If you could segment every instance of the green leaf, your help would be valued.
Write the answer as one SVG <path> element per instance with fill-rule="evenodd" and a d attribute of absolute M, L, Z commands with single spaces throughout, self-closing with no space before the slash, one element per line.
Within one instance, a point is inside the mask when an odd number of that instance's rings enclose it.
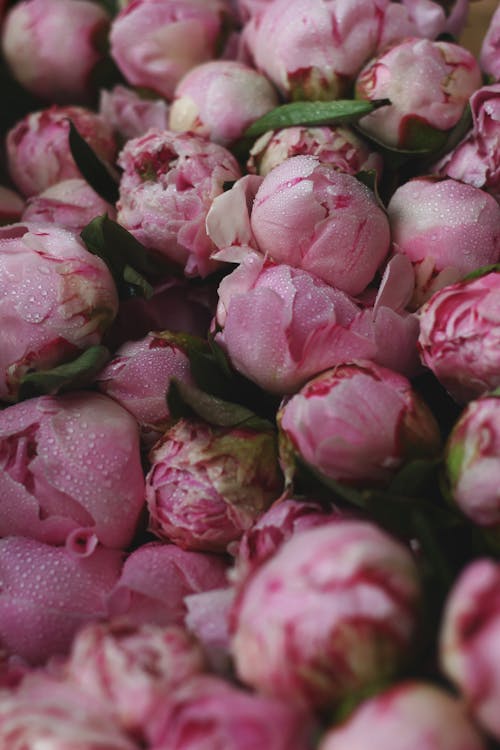
<path fill-rule="evenodd" d="M 408 497 L 415 497 L 426 496 L 437 483 L 437 475 L 441 464 L 440 460 L 422 459 L 415 459 L 402 467 L 402 468 L 393 478 L 388 488 L 388 492 L 395 495 L 400 495 Z"/>
<path fill-rule="evenodd" d="M 110 352 L 106 347 L 98 345 L 89 348 L 73 361 L 48 370 L 38 371 L 29 373 L 22 378 L 19 391 L 19 401 L 44 394 L 53 395 L 64 391 L 81 389 L 88 386 L 94 381 L 95 377 L 110 359 Z"/>
<path fill-rule="evenodd" d="M 377 107 L 377 103 L 361 100 L 336 100 L 332 101 L 303 101 L 284 104 L 267 113 L 251 124 L 244 134 L 245 137 L 256 137 L 270 130 L 276 130 L 297 125 L 317 126 L 322 125 L 330 125 L 345 122 L 352 122 L 370 113 Z"/>
<path fill-rule="evenodd" d="M 247 408 L 238 404 L 232 403 L 208 394 L 197 387 L 173 378 L 170 382 L 167 398 L 168 406 L 171 414 L 175 419 L 194 415 L 215 426 L 230 428 L 243 426 L 251 429 L 273 431 L 275 426 L 267 420 L 260 418 Z"/>
<path fill-rule="evenodd" d="M 480 267 L 471 272 L 462 278 L 462 281 L 466 282 L 474 280 L 493 272 L 500 272 L 500 263 Z"/>
<path fill-rule="evenodd" d="M 69 145 L 74 160 L 83 177 L 94 191 L 110 204 L 114 205 L 117 201 L 119 197 L 118 178 L 111 173 L 110 169 L 97 155 L 80 134 L 71 119 L 68 118 L 70 127 L 69 138 Z"/>

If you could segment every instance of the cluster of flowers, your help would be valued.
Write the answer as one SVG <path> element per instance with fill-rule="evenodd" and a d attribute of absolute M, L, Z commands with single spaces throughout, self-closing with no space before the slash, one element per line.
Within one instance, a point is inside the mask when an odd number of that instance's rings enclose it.
<path fill-rule="evenodd" d="M 500 556 L 500 64 L 500 9 L 494 14 L 478 59 L 457 42 L 469 14 L 469 1 L 396 0 L 0 0 L 1 71 L 13 103 L 2 116 L 0 226 L 0 749 L 117 750 L 484 750 L 500 743 Z"/>

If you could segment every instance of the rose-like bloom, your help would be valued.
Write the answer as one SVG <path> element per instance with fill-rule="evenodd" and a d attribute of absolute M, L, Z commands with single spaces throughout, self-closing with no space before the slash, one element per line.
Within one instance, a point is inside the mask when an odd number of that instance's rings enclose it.
<path fill-rule="evenodd" d="M 0 293 L 0 399 L 12 400 L 16 398 L 20 380 L 29 371 L 50 368 L 76 357 L 83 350 L 100 342 L 104 332 L 116 314 L 118 303 L 116 288 L 106 264 L 99 258 L 88 251 L 78 236 L 67 230 L 47 225 L 15 224 L 0 229 L 0 275 L 3 281 Z"/>
<path fill-rule="evenodd" d="M 388 213 L 394 250 L 408 256 L 415 268 L 415 290 L 413 298 L 413 307 L 418 308 L 437 290 L 457 281 L 468 273 L 482 266 L 497 263 L 500 259 L 500 207 L 494 198 L 478 188 L 452 179 L 441 180 L 430 177 L 422 177 L 408 181 L 396 189 L 388 205 Z"/>
<path fill-rule="evenodd" d="M 274 434 L 243 428 L 216 428 L 200 421 L 184 419 L 178 422 L 167 432 L 150 453 L 151 468 L 146 476 L 146 499 L 150 517 L 150 529 L 160 537 L 172 541 L 184 548 L 224 552 L 229 543 L 235 541 L 280 494 L 282 487 L 282 479 L 277 460 L 277 446 Z"/>
<path fill-rule="evenodd" d="M 484 397 L 476 401 L 470 402 L 452 429 L 447 442 L 445 456 L 447 473 L 450 483 L 452 497 L 465 515 L 480 526 L 500 528 L 500 483 L 498 479 L 500 475 L 500 400 L 495 397 Z"/>
<path fill-rule="evenodd" d="M 287 159 L 299 155 L 309 155 L 316 156 L 322 162 L 328 163 L 341 171 L 353 174 L 363 171 L 376 171 L 379 176 L 382 171 L 383 160 L 380 154 L 370 150 L 367 144 L 348 126 L 326 127 L 314 127 L 296 126 L 266 133 L 257 140 L 250 151 L 249 169 L 253 172 L 257 172 L 263 176 Z"/>
<path fill-rule="evenodd" d="M 269 750 L 310 750 L 313 746 L 312 741 L 313 723 L 308 716 L 279 700 L 269 697 L 249 693 L 222 679 L 209 675 L 200 675 L 189 680 L 168 696 L 146 729 L 153 750 L 196 750 L 202 746 L 227 750 L 255 750 L 260 747 Z"/>
<path fill-rule="evenodd" d="M 405 682 L 396 685 L 371 699 L 366 701 L 340 726 L 331 728 L 322 738 L 318 750 L 395 750 L 459 750 L 486 750 L 486 745 L 477 729 L 468 717 L 461 702 L 444 690 L 430 683 L 420 682 Z"/>
<path fill-rule="evenodd" d="M 144 481 L 140 456 L 138 427 L 132 416 L 111 399 L 95 392 L 74 392 L 62 395 L 37 397 L 8 407 L 0 412 L 0 536 L 23 535 L 51 544 L 65 544 L 78 555 L 91 555 L 99 542 L 107 547 L 124 548 L 129 544 L 134 534 L 144 502 Z"/>
<path fill-rule="evenodd" d="M 361 521 L 340 520 L 296 533 L 247 579 L 239 593 L 232 613 L 233 635 L 232 648 L 238 677 L 263 693 L 282 697 L 295 704 L 326 708 L 357 691 L 393 675 L 401 666 L 415 635 L 420 594 L 417 568 L 409 551 L 402 545 L 372 523 Z"/>
<path fill-rule="evenodd" d="M 53 655 L 66 653 L 76 632 L 83 624 L 106 617 L 106 598 L 118 579 L 122 557 L 122 552 L 98 547 L 91 556 L 83 557 L 72 554 L 63 547 L 53 547 L 25 537 L 6 537 L 0 540 L 0 578 L 2 586 L 0 593 L 0 647 L 34 664 L 40 664 Z"/>
<path fill-rule="evenodd" d="M 302 268 L 314 274 L 329 284 L 350 294 L 359 294 L 370 283 L 388 251 L 390 238 L 388 219 L 378 204 L 372 191 L 353 176 L 339 171 L 312 156 L 296 156 L 280 164 L 265 177 L 256 194 L 251 215 L 251 226 L 260 251 L 275 261 Z"/>
<path fill-rule="evenodd" d="M 79 232 L 91 221 L 96 217 L 105 214 L 113 219 L 115 215 L 115 209 L 95 192 L 86 181 L 80 178 L 71 178 L 55 184 L 40 193 L 29 198 L 22 214 L 22 221 L 25 222 L 54 224 L 58 226 Z"/>
<path fill-rule="evenodd" d="M 190 133 L 180 134 L 152 129 L 142 137 L 128 141 L 117 162 L 124 170 L 120 184 L 120 199 L 118 203 L 118 221 L 146 246 L 182 266 L 187 276 L 205 276 L 219 265 L 210 259 L 214 247 L 205 230 L 206 215 L 214 198 L 223 192 L 224 182 L 237 180 L 240 176 L 240 170 L 234 156 L 222 146 Z"/>
<path fill-rule="evenodd" d="M 5 692 L 0 695 L 0 746 L 2 750 L 22 748 L 32 750 L 44 747 L 53 750 L 138 750 L 138 745 L 117 726 L 109 712 L 95 699 L 64 680 L 40 671 L 29 675 L 15 692 Z"/>
<path fill-rule="evenodd" d="M 489 26 L 483 39 L 480 51 L 479 60 L 482 71 L 490 76 L 495 80 L 500 80 L 500 8 L 497 8 L 491 18 Z"/>
<path fill-rule="evenodd" d="M 341 481 L 358 484 L 387 482 L 405 461 L 415 458 L 436 455 L 440 442 L 438 425 L 429 409 L 412 389 L 409 381 L 404 376 L 371 363 L 358 363 L 329 370 L 310 381 L 282 406 L 279 416 L 280 427 L 284 436 L 290 441 L 293 452 L 322 475 Z"/>
<path fill-rule="evenodd" d="M 95 85 L 92 81 L 92 74 L 97 63 L 104 59 L 104 42 L 110 23 L 110 16 L 99 4 L 85 0 L 25 0 L 12 7 L 5 20 L 2 31 L 2 51 L 14 76 L 24 88 L 39 97 L 53 102 L 72 103 L 89 101 L 95 91 Z"/>
<path fill-rule="evenodd" d="M 500 202 L 500 84 L 494 84 L 489 86 L 484 86 L 474 92 L 470 99 L 470 104 L 473 121 L 472 129 L 466 138 L 454 149 L 442 158 L 433 168 L 433 172 L 440 175 L 449 177 L 488 191 Z"/>
<path fill-rule="evenodd" d="M 419 312 L 420 323 L 419 349 L 423 364 L 430 368 L 442 384 L 459 403 L 464 403 L 500 385 L 500 313 L 498 305 L 498 296 L 500 289 L 500 274 L 492 272 L 476 279 L 448 286 L 435 293 Z"/>
<path fill-rule="evenodd" d="M 122 616 L 134 624 L 183 625 L 187 609 L 184 599 L 188 595 L 220 588 L 226 586 L 227 560 L 220 555 L 184 550 L 174 544 L 150 543 L 141 546 L 129 555 L 124 564 L 121 575 L 108 600 L 108 611 L 111 616 Z"/>
<path fill-rule="evenodd" d="M 378 49 L 394 39 L 408 35 L 413 30 L 405 9 L 385 0 L 324 0 L 312 4 L 306 0 L 276 0 L 261 6 L 262 10 L 252 17 L 245 28 L 244 36 L 257 68 L 273 81 L 284 96 L 294 99 L 334 99 L 342 97 L 363 65 Z"/>
<path fill-rule="evenodd" d="M 127 342 L 116 351 L 114 357 L 98 375 L 96 382 L 100 390 L 115 400 L 130 412 L 139 423 L 143 440 L 148 446 L 158 440 L 170 423 L 170 414 L 166 400 L 166 396 L 172 377 L 184 382 L 192 383 L 189 360 L 185 350 L 181 345 L 160 334 L 151 333 L 141 340 Z"/>
<path fill-rule="evenodd" d="M 436 148 L 444 144 L 448 132 L 459 121 L 471 95 L 482 83 L 479 66 L 471 52 L 461 46 L 447 42 L 436 42 L 418 38 L 409 38 L 391 47 L 366 65 L 360 73 L 356 82 L 356 97 L 370 101 L 388 99 L 389 103 L 361 118 L 358 124 L 362 131 L 386 146 L 413 150 L 431 142 Z"/>
<path fill-rule="evenodd" d="M 171 691 L 185 680 L 204 670 L 204 660 L 200 645 L 182 628 L 174 625 L 162 627 L 150 624 L 138 626 L 123 620 L 113 620 L 107 623 L 92 623 L 80 630 L 74 639 L 69 657 L 64 666 L 64 677 L 78 686 L 81 690 L 97 699 L 109 714 L 113 714 L 125 730 L 141 733 L 158 702 L 162 702 Z"/>
<path fill-rule="evenodd" d="M 24 209 L 24 200 L 15 191 L 0 185 L 0 225 L 9 224 L 13 223 L 19 220 Z"/>
<path fill-rule="evenodd" d="M 226 587 L 187 595 L 184 600 L 187 610 L 185 618 L 185 626 L 197 639 L 202 646 L 211 670 L 226 675 L 232 675 L 232 663 L 230 651 L 229 618 L 234 599 L 235 591 L 233 586 Z"/>
<path fill-rule="evenodd" d="M 169 108 L 167 102 L 162 99 L 143 98 L 137 91 L 122 85 L 116 85 L 112 90 L 100 90 L 99 113 L 112 129 L 125 141 L 143 135 L 148 129 L 153 128 L 164 130 L 168 128 Z"/>
<path fill-rule="evenodd" d="M 440 659 L 442 669 L 466 700 L 471 714 L 487 732 L 500 740 L 500 719 L 498 708 L 500 693 L 499 647 L 500 639 L 500 565 L 494 560 L 480 558 L 469 564 L 455 582 L 445 606 L 440 637 Z"/>
<path fill-rule="evenodd" d="M 231 60 L 207 62 L 194 68 L 185 75 L 176 87 L 174 99 L 170 112 L 170 128 L 175 131 L 191 131 L 226 146 L 240 138 L 248 126 L 264 114 L 278 106 L 278 95 L 268 79 L 246 64 Z"/>
<path fill-rule="evenodd" d="M 110 36 L 111 54 L 119 68 L 129 83 L 138 86 L 150 88 L 168 99 L 173 97 L 175 87 L 184 74 L 193 67 L 214 58 L 223 38 L 224 24 L 228 21 L 229 7 L 223 0 L 135 0 L 122 9 L 112 23 Z"/>
<path fill-rule="evenodd" d="M 82 107 L 63 106 L 53 106 L 47 109 L 31 113 L 17 123 L 9 132 L 6 139 L 7 161 L 10 175 L 20 192 L 27 196 L 38 194 L 50 186 L 63 180 L 81 176 L 71 154 L 69 143 L 69 118 L 73 122 L 80 134 L 103 161 L 112 163 L 115 157 L 116 145 L 111 129 L 100 116 Z"/>

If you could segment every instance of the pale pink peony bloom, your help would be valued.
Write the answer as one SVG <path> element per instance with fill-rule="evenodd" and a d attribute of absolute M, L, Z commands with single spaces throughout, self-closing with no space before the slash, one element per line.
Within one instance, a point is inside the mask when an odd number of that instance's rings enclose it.
<path fill-rule="evenodd" d="M 9 173 L 20 192 L 27 196 L 34 195 L 63 180 L 81 176 L 71 154 L 69 143 L 69 119 L 71 119 L 80 134 L 103 161 L 110 163 L 114 161 L 116 146 L 112 131 L 102 118 L 93 112 L 82 107 L 68 106 L 55 106 L 29 114 L 21 120 L 8 132 L 6 142 L 7 158 Z"/>
<path fill-rule="evenodd" d="M 416 565 L 407 548 L 373 524 L 365 521 L 338 520 L 296 533 L 249 577 L 240 591 L 232 614 L 233 634 L 232 648 L 238 677 L 257 690 L 283 698 L 293 704 L 326 709 L 357 691 L 392 676 L 402 665 L 415 636 L 420 595 L 420 587 Z"/>
<path fill-rule="evenodd" d="M 470 103 L 473 121 L 473 127 L 469 134 L 459 145 L 440 160 L 433 168 L 434 173 L 461 181 L 490 192 L 500 203 L 500 83 L 484 86 L 474 92 L 470 99 Z"/>
<path fill-rule="evenodd" d="M 372 191 L 353 176 L 339 171 L 312 156 L 296 156 L 280 164 L 265 177 L 256 194 L 251 215 L 251 227 L 261 252 L 274 261 L 301 268 L 319 277 L 329 284 L 349 294 L 360 294 L 372 280 L 388 251 L 390 239 L 388 220 Z"/>
<path fill-rule="evenodd" d="M 185 625 L 189 631 L 195 635 L 202 647 L 211 670 L 226 675 L 232 675 L 232 660 L 230 652 L 230 641 L 229 626 L 230 612 L 234 601 L 235 591 L 233 586 L 226 587 L 198 593 L 187 595 L 184 600 L 187 610 L 185 618 Z"/>
<path fill-rule="evenodd" d="M 469 718 L 462 703 L 443 689 L 430 683 L 408 681 L 396 685 L 361 704 L 344 723 L 332 727 L 322 738 L 318 750 L 402 750 L 486 750 L 486 745 L 478 730 Z"/>
<path fill-rule="evenodd" d="M 159 439 L 170 423 L 171 419 L 166 397 L 171 379 L 176 378 L 182 382 L 193 383 L 188 356 L 184 347 L 160 333 L 150 333 L 142 340 L 126 342 L 116 351 L 113 358 L 98 375 L 96 382 L 101 391 L 112 398 L 131 413 L 140 425 L 142 441 L 150 446 Z"/>
<path fill-rule="evenodd" d="M 419 311 L 420 325 L 419 348 L 423 364 L 430 368 L 441 383 L 459 403 L 464 403 L 500 385 L 500 313 L 498 303 L 500 287 L 500 274 L 489 273 L 477 279 L 458 283 L 441 289 Z"/>
<path fill-rule="evenodd" d="M 383 163 L 382 156 L 370 149 L 366 142 L 347 126 L 327 127 L 316 127 L 296 126 L 266 133 L 257 140 L 251 149 L 248 165 L 251 171 L 266 176 L 272 169 L 293 156 L 304 155 L 316 156 L 322 162 L 330 164 L 341 171 L 354 175 L 361 171 L 376 171 L 380 177 Z"/>
<path fill-rule="evenodd" d="M 186 276 L 205 276 L 218 268 L 218 263 L 210 259 L 210 255 L 215 249 L 205 230 L 206 215 L 214 198 L 223 192 L 225 182 L 238 180 L 241 173 L 234 156 L 223 147 L 193 134 L 180 134 L 152 129 L 142 137 L 130 140 L 121 153 L 118 163 L 124 170 L 120 184 L 120 199 L 117 205 L 119 222 L 147 247 L 183 267 Z"/>
<path fill-rule="evenodd" d="M 459 45 L 441 41 L 436 42 L 413 37 L 396 44 L 369 62 L 360 73 L 356 82 L 356 97 L 371 101 L 388 99 L 389 103 L 361 118 L 358 124 L 362 132 L 386 146 L 394 148 L 415 149 L 432 144 L 436 148 L 444 144 L 448 132 L 460 119 L 471 95 L 482 83 L 480 69 L 472 53 Z"/>
<path fill-rule="evenodd" d="M 431 39 L 435 38 L 443 34 L 448 34 L 458 38 L 465 27 L 469 12 L 469 0 L 452 0 L 452 2 L 428 0 L 400 0 L 407 10 L 409 18 L 413 25 L 415 35 Z"/>
<path fill-rule="evenodd" d="M 113 620 L 107 623 L 92 623 L 80 630 L 75 637 L 69 657 L 64 666 L 64 678 L 76 685 L 85 693 L 98 700 L 102 707 L 126 730 L 141 735 L 156 706 L 164 701 L 172 690 L 189 678 L 203 671 L 205 667 L 201 646 L 180 626 L 133 625 L 125 620 Z"/>
<path fill-rule="evenodd" d="M 447 442 L 445 456 L 447 473 L 451 487 L 451 496 L 464 514 L 476 524 L 490 528 L 496 532 L 500 525 L 500 400 L 495 397 L 484 397 L 478 400 L 470 402 L 452 429 Z"/>
<path fill-rule="evenodd" d="M 86 623 L 106 617 L 106 599 L 118 579 L 122 558 L 122 552 L 98 547 L 91 556 L 84 557 L 76 555 L 61 547 L 53 547 L 34 540 L 22 537 L 6 537 L 0 540 L 0 577 L 3 585 L 0 594 L 0 647 L 34 664 L 41 664 L 51 656 L 66 653 L 77 630 Z"/>
<path fill-rule="evenodd" d="M 215 60 L 195 67 L 182 78 L 176 88 L 169 121 L 170 128 L 175 131 L 190 131 L 226 146 L 239 139 L 250 124 L 279 105 L 277 93 L 268 79 L 246 64 L 231 60 L 219 61 Z"/>
<path fill-rule="evenodd" d="M 147 728 L 151 750 L 198 750 L 203 747 L 230 750 L 255 750 L 260 747 L 269 750 L 312 750 L 314 725 L 308 716 L 283 702 L 271 697 L 249 693 L 220 678 L 209 675 L 201 675 L 187 681 L 168 697 Z"/>
<path fill-rule="evenodd" d="M 0 225 L 9 224 L 16 222 L 20 219 L 24 209 L 25 203 L 22 197 L 13 190 L 9 188 L 0 185 Z"/>
<path fill-rule="evenodd" d="M 91 221 L 96 217 L 106 213 L 113 220 L 115 216 L 115 209 L 95 192 L 86 181 L 80 178 L 71 178 L 52 185 L 40 193 L 29 198 L 22 214 L 22 221 L 42 224 L 45 223 L 54 225 L 79 232 Z"/>
<path fill-rule="evenodd" d="M 285 97 L 296 99 L 337 99 L 346 94 L 350 84 L 363 65 L 381 46 L 412 33 L 412 26 L 403 7 L 385 0 L 324 0 L 312 4 L 306 0 L 275 0 L 262 6 L 262 10 L 252 16 L 245 29 L 244 36 L 257 68 L 270 78 Z"/>
<path fill-rule="evenodd" d="M 161 538 L 169 540 L 186 549 L 224 552 L 228 544 L 240 538 L 256 519 L 281 493 L 283 482 L 277 459 L 277 446 L 274 434 L 244 428 L 218 428 L 197 420 L 182 419 L 170 428 L 149 454 L 151 466 L 146 478 L 146 500 L 150 516 L 150 529 Z"/>
<path fill-rule="evenodd" d="M 388 213 L 394 250 L 407 256 L 413 264 L 415 271 L 415 288 L 412 303 L 417 309 L 439 289 L 455 282 L 467 274 L 482 266 L 497 263 L 500 259 L 500 207 L 495 199 L 480 189 L 453 179 L 438 179 L 430 177 L 421 177 L 410 180 L 396 189 L 388 203 Z"/>
<path fill-rule="evenodd" d="M 68 550 L 82 556 L 92 555 L 98 542 L 107 547 L 124 548 L 132 541 L 144 503 L 144 480 L 140 456 L 138 426 L 133 417 L 111 399 L 98 393 L 74 391 L 65 395 L 33 398 L 0 411 L 0 536 L 23 535 L 51 544 L 66 544 Z"/>
<path fill-rule="evenodd" d="M 187 610 L 184 599 L 189 595 L 223 587 L 227 585 L 226 577 L 228 562 L 223 556 L 213 554 L 184 550 L 174 544 L 150 543 L 141 546 L 129 555 L 124 564 L 121 575 L 108 600 L 108 611 L 111 616 L 124 616 L 134 624 L 183 625 Z"/>
<path fill-rule="evenodd" d="M 40 98 L 61 103 L 75 103 L 88 102 L 95 92 L 96 87 L 92 77 L 96 65 L 104 59 L 104 44 L 110 23 L 110 16 L 98 3 L 82 0 L 25 0 L 12 7 L 5 20 L 2 31 L 2 50 L 8 65 L 17 81 L 26 89 Z"/>
<path fill-rule="evenodd" d="M 89 252 L 76 234 L 58 227 L 39 224 L 14 224 L 0 229 L 0 276 L 4 280 L 0 294 L 0 399 L 12 400 L 16 398 L 21 379 L 29 371 L 49 369 L 74 358 L 89 347 L 100 343 L 104 332 L 116 315 L 118 304 L 116 288 L 106 264 L 99 258 Z"/>
<path fill-rule="evenodd" d="M 4 750 L 46 748 L 53 750 L 139 750 L 138 745 L 120 729 L 108 711 L 95 699 L 64 680 L 40 671 L 28 676 L 16 691 L 0 694 L 0 748 Z"/>
<path fill-rule="evenodd" d="M 438 452 L 440 442 L 438 425 L 429 409 L 413 390 L 409 381 L 399 374 L 370 362 L 339 366 L 327 371 L 310 381 L 296 394 L 283 404 L 279 416 L 280 429 L 290 443 L 290 447 L 310 466 L 326 478 L 357 484 L 386 483 L 405 462 L 413 458 L 434 456 Z"/>
<path fill-rule="evenodd" d="M 500 569 L 497 561 L 480 557 L 466 567 L 455 582 L 445 606 L 440 635 L 440 660 L 442 669 L 464 698 L 474 719 L 490 734 L 500 740 L 500 718 L 498 710 L 500 691 L 499 649 L 500 641 Z"/>
<path fill-rule="evenodd" d="M 188 70 L 217 56 L 218 47 L 224 40 L 224 26 L 230 16 L 228 4 L 221 0 L 135 0 L 124 7 L 113 21 L 110 34 L 111 54 L 123 75 L 130 84 L 151 89 L 168 99 L 172 99 L 177 83 Z"/>
<path fill-rule="evenodd" d="M 500 7 L 497 7 L 491 18 L 490 23 L 482 42 L 479 57 L 479 61 L 482 71 L 486 74 L 490 76 L 496 81 L 500 79 Z"/>
<path fill-rule="evenodd" d="M 168 128 L 169 106 L 164 99 L 144 97 L 133 89 L 122 85 L 116 85 L 112 90 L 100 90 L 99 113 L 112 129 L 124 141 L 141 136 L 150 128 L 164 130 Z"/>

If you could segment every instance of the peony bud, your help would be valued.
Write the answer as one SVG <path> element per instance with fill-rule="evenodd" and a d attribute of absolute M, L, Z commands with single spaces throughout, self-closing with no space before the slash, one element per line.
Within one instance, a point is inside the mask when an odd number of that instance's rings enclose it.
<path fill-rule="evenodd" d="M 163 702 L 172 690 L 186 680 L 204 670 L 204 661 L 201 648 L 184 629 L 173 625 L 162 628 L 155 625 L 132 626 L 125 620 L 115 620 L 108 623 L 93 623 L 80 630 L 74 639 L 71 652 L 64 669 L 65 677 L 88 695 L 98 699 L 103 708 L 116 719 L 125 730 L 141 734 L 157 704 Z"/>
<path fill-rule="evenodd" d="M 283 698 L 293 704 L 326 709 L 356 691 L 393 675 L 401 666 L 415 633 L 420 588 L 416 566 L 408 550 L 370 522 L 340 520 L 296 533 L 247 579 L 237 599 L 233 615 L 233 652 L 238 676 L 246 683 L 267 694 Z"/>
<path fill-rule="evenodd" d="M 360 73 L 356 82 L 356 96 L 371 101 L 388 99 L 389 103 L 382 106 L 360 119 L 359 126 L 362 132 L 386 146 L 403 149 L 438 148 L 446 141 L 447 134 L 459 121 L 471 95 L 482 84 L 480 69 L 472 53 L 456 44 L 441 41 L 437 42 L 416 38 L 409 38 L 391 47 L 366 65 Z"/>
<path fill-rule="evenodd" d="M 101 198 L 84 179 L 72 178 L 52 185 L 42 192 L 28 199 L 26 206 L 22 215 L 22 221 L 41 224 L 45 223 L 52 224 L 77 232 L 81 231 L 94 218 L 103 214 L 108 214 L 112 220 L 115 216 L 114 207 Z"/>
<path fill-rule="evenodd" d="M 500 288 L 500 274 L 492 272 L 473 280 L 460 282 L 439 290 L 420 310 L 420 329 L 419 346 L 422 362 L 431 369 L 442 384 L 459 403 L 464 403 L 500 385 L 500 357 L 498 344 L 500 336 L 500 319 L 498 309 L 498 295 Z"/>
<path fill-rule="evenodd" d="M 0 294 L 0 399 L 12 400 L 16 398 L 21 379 L 27 372 L 50 368 L 73 359 L 85 349 L 100 343 L 103 333 L 116 314 L 118 303 L 116 288 L 108 268 L 101 259 L 87 251 L 82 241 L 73 233 L 57 227 L 45 225 L 15 224 L 0 229 L 0 275 L 4 281 Z"/>
<path fill-rule="evenodd" d="M 490 76 L 496 81 L 500 79 L 500 55 L 499 51 L 500 41 L 500 7 L 497 7 L 490 20 L 489 26 L 483 39 L 480 51 L 479 60 L 482 71 L 486 74 Z"/>
<path fill-rule="evenodd" d="M 214 247 L 205 230 L 206 215 L 214 198 L 223 192 L 225 181 L 232 182 L 240 177 L 240 171 L 234 156 L 223 147 L 192 134 L 178 134 L 168 131 L 149 130 L 143 137 L 130 140 L 121 153 L 118 164 L 124 169 L 120 184 L 120 199 L 118 203 L 118 221 L 146 246 L 182 266 L 187 276 L 205 276 L 219 266 L 210 257 Z"/>
<path fill-rule="evenodd" d="M 230 653 L 229 616 L 233 604 L 235 591 L 231 585 L 226 587 L 198 593 L 187 595 L 184 600 L 187 610 L 185 618 L 185 624 L 189 631 L 194 634 L 202 647 L 211 670 L 226 675 L 232 675 L 232 662 Z"/>
<path fill-rule="evenodd" d="M 341 171 L 354 175 L 361 171 L 376 171 L 380 177 L 383 162 L 380 154 L 370 150 L 367 144 L 347 126 L 327 127 L 314 127 L 296 126 L 266 133 L 257 140 L 250 151 L 249 169 L 265 177 L 274 168 L 290 157 L 301 155 L 314 155 L 322 162 L 330 164 Z"/>
<path fill-rule="evenodd" d="M 458 280 L 468 273 L 484 265 L 493 264 L 500 260 L 500 207 L 494 198 L 479 189 L 452 179 L 438 180 L 426 176 L 408 181 L 396 189 L 388 205 L 388 213 L 395 250 L 408 256 L 414 266 L 416 287 L 413 298 L 413 307 L 418 308 L 437 290 Z"/>
<path fill-rule="evenodd" d="M 34 540 L 21 537 L 6 537 L 0 540 L 0 579 L 2 583 L 0 594 L 0 647 L 34 664 L 40 664 L 53 655 L 66 653 L 77 630 L 84 624 L 104 617 L 106 613 L 106 598 L 118 578 L 122 555 L 119 551 L 99 548 L 89 557 L 75 556 L 63 548 L 46 545 Z"/>
<path fill-rule="evenodd" d="M 372 191 L 350 174 L 342 173 L 313 156 L 297 156 L 283 162 L 265 177 L 256 194 L 251 216 L 251 226 L 261 252 L 275 261 L 304 269 L 348 294 L 357 294 L 363 291 L 373 278 L 389 249 L 389 226 L 385 213 L 378 204 Z"/>
<path fill-rule="evenodd" d="M 318 750 L 386 750 L 460 750 L 486 750 L 486 746 L 477 730 L 468 717 L 461 703 L 444 690 L 429 683 L 418 682 L 401 683 L 365 702 L 340 726 L 331 728 L 322 738 Z"/>
<path fill-rule="evenodd" d="M 217 677 L 207 675 L 193 678 L 187 681 L 167 698 L 148 727 L 148 734 L 153 750 L 196 750 L 203 743 L 208 748 L 223 748 L 227 750 L 255 750 L 260 747 L 269 750 L 309 750 L 313 747 L 312 740 L 313 723 L 309 717 L 283 702 L 273 698 L 248 693 Z"/>
<path fill-rule="evenodd" d="M 20 192 L 27 196 L 38 194 L 55 184 L 67 179 L 81 176 L 71 154 L 69 143 L 69 120 L 71 120 L 83 138 L 103 161 L 112 163 L 115 156 L 116 146 L 111 129 L 102 118 L 92 112 L 81 107 L 54 107 L 29 114 L 15 125 L 9 132 L 6 140 L 7 158 L 10 175 Z"/>
<path fill-rule="evenodd" d="M 114 617 L 123 616 L 132 623 L 139 625 L 145 624 L 166 625 L 183 625 L 187 609 L 184 599 L 189 595 L 227 586 L 226 574 L 227 560 L 219 555 L 184 550 L 172 544 L 150 543 L 141 546 L 129 555 L 125 562 L 120 578 L 110 595 L 108 603 L 109 614 Z"/>
<path fill-rule="evenodd" d="M 419 36 L 432 39 L 444 34 L 459 37 L 466 25 L 469 9 L 469 0 L 421 0 L 401 0 L 402 4 L 406 9 L 410 20 L 414 26 L 414 33 Z"/>
<path fill-rule="evenodd" d="M 230 60 L 209 62 L 195 67 L 184 76 L 176 87 L 174 99 L 170 112 L 170 128 L 175 131 L 190 131 L 226 146 L 240 138 L 251 123 L 279 105 L 277 94 L 268 79 L 252 68 L 242 63 Z"/>
<path fill-rule="evenodd" d="M 124 548 L 132 541 L 144 502 L 144 481 L 140 457 L 137 423 L 126 410 L 107 397 L 91 392 L 73 392 L 61 396 L 33 398 L 0 411 L 0 507 L 0 536 L 23 535 L 51 544 L 64 544 L 77 555 L 91 555 L 99 542 L 107 547 Z"/>
<path fill-rule="evenodd" d="M 150 528 L 157 536 L 174 542 L 183 548 L 223 552 L 229 543 L 239 539 L 252 522 L 281 494 L 282 478 L 278 467 L 276 442 L 274 434 L 243 428 L 216 428 L 202 422 L 185 419 L 176 423 L 156 445 L 150 455 L 151 468 L 146 478 L 146 499 L 150 515 Z"/>
<path fill-rule="evenodd" d="M 500 719 L 498 709 L 500 690 L 500 677 L 498 669 L 498 650 L 500 631 L 500 568 L 497 562 L 482 558 L 469 564 L 455 582 L 445 606 L 440 639 L 440 658 L 443 671 L 454 684 L 465 699 L 472 715 L 487 732 L 500 740 Z"/>
<path fill-rule="evenodd" d="M 185 73 L 192 68 L 215 57 L 217 49 L 223 39 L 223 28 L 228 19 L 229 9 L 224 0 L 135 0 L 121 10 L 112 23 L 110 36 L 111 54 L 127 81 L 133 85 L 149 88 L 168 99 L 173 97 L 176 85 Z"/>
<path fill-rule="evenodd" d="M 110 23 L 110 16 L 98 3 L 81 0 L 25 0 L 12 7 L 5 20 L 2 32 L 2 51 L 14 77 L 25 89 L 39 97 L 54 102 L 74 104 L 91 100 L 95 90 L 92 75 L 97 64 L 104 59 L 104 43 Z"/>
<path fill-rule="evenodd" d="M 172 378 L 191 384 L 192 380 L 189 361 L 185 348 L 167 336 L 151 333 L 143 339 L 125 344 L 118 349 L 114 357 L 99 374 L 96 380 L 99 389 L 116 401 L 133 415 L 139 424 L 142 438 L 145 444 L 150 446 L 159 439 L 170 423 L 170 415 L 166 398 L 170 382 Z"/>
<path fill-rule="evenodd" d="M 151 128 L 165 131 L 168 127 L 169 108 L 165 100 L 159 99 L 143 98 L 137 91 L 118 84 L 111 90 L 101 90 L 100 94 L 99 111 L 103 119 L 107 122 L 111 129 L 119 135 L 123 141 L 141 136 Z"/>
<path fill-rule="evenodd" d="M 433 456 L 439 451 L 440 440 L 438 425 L 429 409 L 412 389 L 409 381 L 401 375 L 371 363 L 340 366 L 327 371 L 310 381 L 284 404 L 279 415 L 281 431 L 301 459 L 326 478 L 356 484 L 387 483 L 404 462 L 413 458 Z"/>

